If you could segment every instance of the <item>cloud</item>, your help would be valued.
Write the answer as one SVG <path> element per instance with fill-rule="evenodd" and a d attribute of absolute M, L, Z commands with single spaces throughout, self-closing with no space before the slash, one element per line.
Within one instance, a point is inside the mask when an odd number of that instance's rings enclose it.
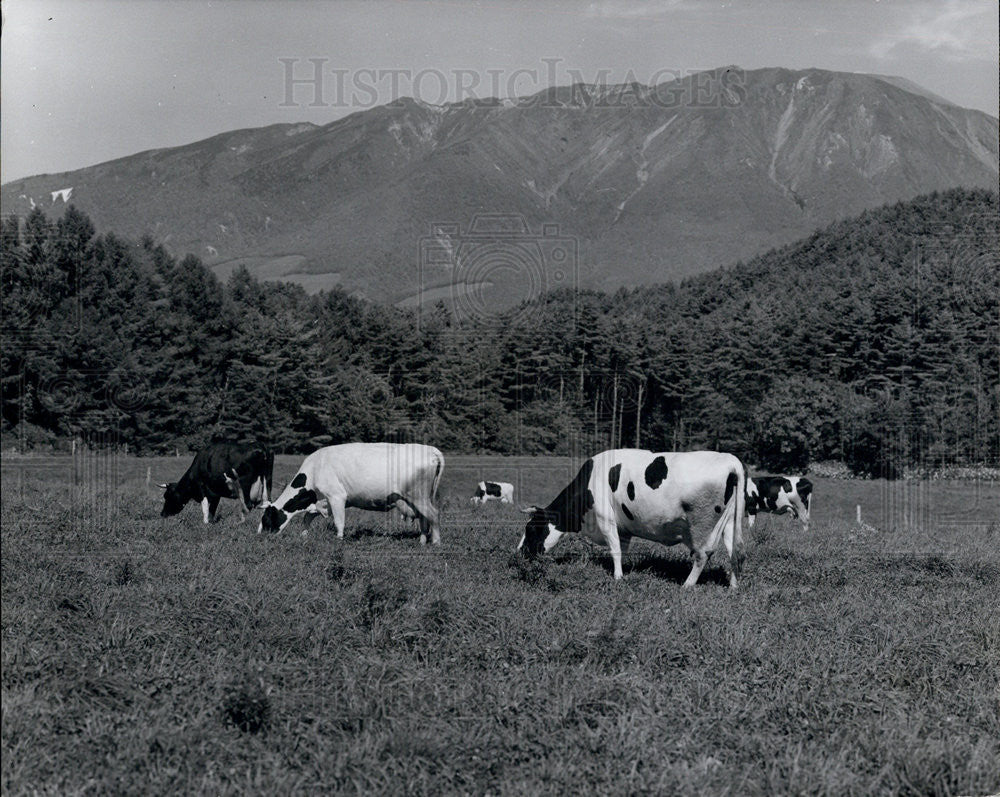
<path fill-rule="evenodd" d="M 893 58 L 900 47 L 917 48 L 955 61 L 978 60 L 995 60 L 997 52 L 996 39 L 996 0 L 947 0 L 946 2 L 918 8 L 900 30 L 883 35 L 870 46 L 870 53 L 877 58 L 885 60 Z"/>
<path fill-rule="evenodd" d="M 591 2 L 587 8 L 586 17 L 602 19 L 635 20 L 654 18 L 658 18 L 675 11 L 688 10 L 694 7 L 690 0 L 618 0 L 602 0 L 598 2 Z"/>

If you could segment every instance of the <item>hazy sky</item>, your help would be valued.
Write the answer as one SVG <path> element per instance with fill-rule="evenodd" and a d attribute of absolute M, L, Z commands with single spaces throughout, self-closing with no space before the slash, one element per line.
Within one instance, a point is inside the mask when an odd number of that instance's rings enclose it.
<path fill-rule="evenodd" d="M 698 0 L 610 0 L 595 3 L 433 0 L 354 2 L 291 0 L 3 0 L 0 180 L 73 169 L 152 148 L 179 145 L 228 130 L 291 121 L 325 123 L 401 95 L 416 95 L 428 102 L 450 101 L 461 93 L 479 97 L 533 93 L 553 82 L 619 82 L 630 75 L 644 84 L 720 65 L 809 67 L 901 75 L 958 104 L 998 114 L 998 0 L 751 0 L 727 3 Z"/>

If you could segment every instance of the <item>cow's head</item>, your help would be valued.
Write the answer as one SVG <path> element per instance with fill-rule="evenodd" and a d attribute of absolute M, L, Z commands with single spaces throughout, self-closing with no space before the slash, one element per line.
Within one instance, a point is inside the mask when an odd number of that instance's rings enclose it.
<path fill-rule="evenodd" d="M 258 530 L 258 532 L 262 531 L 276 532 L 285 528 L 291 520 L 291 516 L 283 511 L 273 504 L 267 504 L 263 512 Z"/>
<path fill-rule="evenodd" d="M 789 496 L 789 503 L 792 505 L 795 516 L 801 520 L 806 530 L 808 530 L 810 519 L 810 502 L 813 486 L 810 480 L 804 477 L 794 477 L 789 481 L 792 481 L 793 488 Z"/>
<path fill-rule="evenodd" d="M 297 493 L 283 503 L 280 508 L 277 504 L 267 504 L 262 515 L 261 521 L 258 531 L 280 531 L 284 529 L 295 515 L 299 514 L 317 502 L 318 498 L 315 490 L 300 488 Z M 300 474 L 290 483 L 293 488 L 305 483 L 305 477 Z M 298 479 L 302 476 L 301 483 Z"/>
<path fill-rule="evenodd" d="M 812 484 L 806 477 L 784 477 L 776 497 L 776 514 L 791 513 L 794 518 L 801 520 L 805 528 L 808 529 L 809 523 L 809 504 L 812 488 Z"/>
<path fill-rule="evenodd" d="M 558 516 L 555 512 L 535 506 L 521 508 L 521 512 L 530 516 L 523 535 L 517 549 L 529 557 L 533 557 L 552 549 L 562 536 L 564 532 L 559 531 L 555 524 L 558 520 Z"/>
<path fill-rule="evenodd" d="M 164 503 L 161 512 L 161 517 L 169 517 L 180 513 L 190 499 L 187 491 L 182 488 L 179 483 L 169 483 L 159 484 L 160 487 L 164 489 Z"/>

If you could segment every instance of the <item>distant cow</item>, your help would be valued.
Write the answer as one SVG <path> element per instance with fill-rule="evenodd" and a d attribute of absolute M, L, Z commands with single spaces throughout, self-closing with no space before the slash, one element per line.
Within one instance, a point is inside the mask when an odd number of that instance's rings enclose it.
<path fill-rule="evenodd" d="M 813 486 L 810 480 L 804 477 L 792 476 L 757 476 L 747 480 L 747 492 L 746 509 L 749 516 L 748 525 L 753 528 L 756 513 L 765 512 L 780 514 L 792 513 L 794 517 L 801 520 L 806 531 L 808 531 L 810 520 L 810 502 Z"/>
<path fill-rule="evenodd" d="M 498 501 L 502 503 L 513 503 L 513 485 L 509 483 L 482 481 L 478 485 L 476 491 L 471 499 L 472 503 L 477 504 L 482 504 L 488 501 Z"/>
<path fill-rule="evenodd" d="M 546 507 L 531 507 L 522 511 L 532 514 L 518 548 L 531 555 L 550 550 L 566 532 L 580 532 L 585 515 L 593 508 L 597 528 L 611 552 L 615 579 L 622 578 L 621 560 L 634 535 L 668 545 L 684 543 L 693 554 L 693 567 L 683 586 L 692 587 L 721 540 L 731 558 L 730 587 L 736 588 L 743 561 L 742 528 L 745 492 L 745 471 L 742 462 L 734 455 L 709 451 L 656 453 L 635 448 L 604 451 L 587 460 L 571 483 Z"/>
<path fill-rule="evenodd" d="M 322 448 L 306 457 L 295 476 L 277 500 L 265 508 L 258 530 L 278 531 L 284 529 L 293 517 L 304 512 L 306 529 L 317 514 L 332 518 L 339 538 L 343 538 L 346 506 L 377 511 L 396 509 L 405 517 L 420 520 L 421 544 L 425 544 L 429 530 L 433 544 L 440 544 L 439 516 L 436 504 L 438 488 L 444 464 L 443 454 L 434 447 L 417 444 L 352 443 Z"/>
<path fill-rule="evenodd" d="M 166 517 L 178 514 L 189 501 L 201 501 L 204 521 L 207 525 L 217 519 L 215 513 L 221 498 L 238 499 L 243 520 L 250 509 L 269 500 L 273 468 L 273 454 L 264 446 L 257 444 L 243 444 L 222 442 L 211 445 L 199 452 L 186 472 L 178 482 L 158 485 L 164 489 L 164 504 L 160 516 Z"/>

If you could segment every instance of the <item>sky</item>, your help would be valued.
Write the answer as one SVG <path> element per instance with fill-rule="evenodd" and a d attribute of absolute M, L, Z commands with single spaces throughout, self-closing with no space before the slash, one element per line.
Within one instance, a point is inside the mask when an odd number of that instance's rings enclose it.
<path fill-rule="evenodd" d="M 994 0 L 602 0 L 587 2 L 508 0 L 371 0 L 367 2 L 300 0 L 2 0 L 3 26 L 0 36 L 0 182 L 83 167 L 153 148 L 176 146 L 234 129 L 301 121 L 323 124 L 406 95 L 437 104 L 464 97 L 525 96 L 553 84 L 636 81 L 649 84 L 716 66 L 816 68 L 902 76 L 959 105 L 998 114 L 998 1 Z"/>

